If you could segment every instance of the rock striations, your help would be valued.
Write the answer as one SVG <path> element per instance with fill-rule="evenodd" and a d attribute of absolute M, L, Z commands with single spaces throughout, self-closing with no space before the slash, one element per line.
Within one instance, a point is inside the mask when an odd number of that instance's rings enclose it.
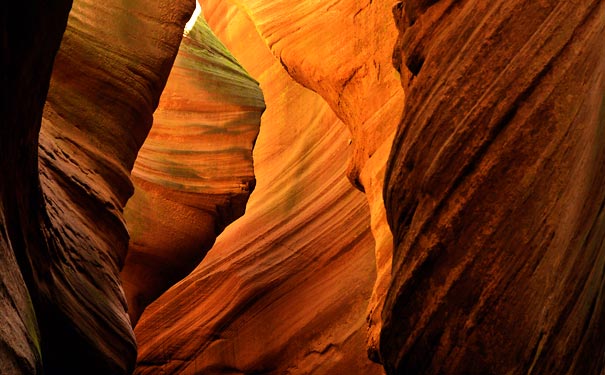
<path fill-rule="evenodd" d="M 129 304 L 131 318 L 134 325 L 145 307 L 167 289 L 192 271 L 212 245 L 217 235 L 230 223 L 244 213 L 246 202 L 255 185 L 252 157 L 252 148 L 258 134 L 261 114 L 265 108 L 262 93 L 258 85 L 237 62 L 210 30 L 203 17 L 199 17 L 193 28 L 183 39 L 174 65 L 154 116 L 153 126 L 138 155 L 132 174 L 135 190 L 134 196 L 127 204 L 125 214 L 131 239 L 126 264 L 121 274 Z"/>
<path fill-rule="evenodd" d="M 497 1 L 416 1 L 398 5 L 396 13 L 401 32 L 395 56 L 406 92 L 406 105 L 389 160 L 385 188 L 386 207 L 394 238 L 393 280 L 388 292 L 381 338 L 381 353 L 388 374 L 601 374 L 605 363 L 604 308 L 605 250 L 605 1 Z"/>
<path fill-rule="evenodd" d="M 387 223 L 382 194 L 385 167 L 395 130 L 400 120 L 403 100 L 403 92 L 397 72 L 393 69 L 391 56 L 397 33 L 390 2 L 382 1 L 365 1 L 335 0 L 324 2 L 281 0 L 253 0 L 244 2 L 235 1 L 250 17 L 262 38 L 289 74 L 298 82 L 321 95 L 340 119 L 345 123 L 351 134 L 351 152 L 349 157 L 347 174 L 352 183 L 365 193 L 370 207 L 372 230 L 375 240 L 377 277 L 368 308 L 368 351 L 371 358 L 380 362 L 378 351 L 378 338 L 380 330 L 382 306 L 390 280 L 390 269 L 392 254 L 392 237 Z"/>
<path fill-rule="evenodd" d="M 254 155 L 257 184 L 244 216 L 226 229 L 198 268 L 147 308 L 135 330 L 140 347 L 137 374 L 284 373 L 350 373 L 381 374 L 382 368 L 368 360 L 365 351 L 365 311 L 374 278 L 374 265 L 367 207 L 362 195 L 354 189 L 346 179 L 345 168 L 350 149 L 347 131 L 322 98 L 292 81 L 278 61 L 273 57 L 245 14 L 225 1 L 203 1 L 202 6 L 214 30 L 251 74 L 260 81 L 267 105 Z"/>
<path fill-rule="evenodd" d="M 137 153 L 151 126 L 152 116 L 169 73 L 181 39 L 184 24 L 193 10 L 193 1 L 178 1 L 98 2 L 79 0 L 74 2 L 61 46 L 56 58 L 40 134 L 40 178 L 49 224 L 44 230 L 45 251 L 30 256 L 34 269 L 34 285 L 38 296 L 36 310 L 41 330 L 44 367 L 47 374 L 125 374 L 131 372 L 136 358 L 136 345 L 119 276 L 127 252 L 128 236 L 121 212 L 133 191 L 129 176 Z"/>
<path fill-rule="evenodd" d="M 74 1 L 40 2 L 0 4 L 1 59 L 0 164 L 0 374 L 295 374 L 600 375 L 605 362 L 605 0 L 563 1 L 547 0 L 411 0 L 394 4 L 386 1 L 203 0 L 204 14 L 183 39 L 183 27 L 193 11 L 194 0 Z"/>

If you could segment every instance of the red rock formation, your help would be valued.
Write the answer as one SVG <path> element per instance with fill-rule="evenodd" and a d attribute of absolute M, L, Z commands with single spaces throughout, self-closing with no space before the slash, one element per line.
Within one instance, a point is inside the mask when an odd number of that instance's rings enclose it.
<path fill-rule="evenodd" d="M 367 360 L 364 342 L 366 329 L 365 312 L 375 274 L 367 207 L 363 195 L 355 191 L 345 177 L 345 169 L 350 150 L 347 131 L 322 98 L 293 82 L 256 33 L 253 25 L 241 11 L 225 2 L 205 1 L 202 6 L 214 29 L 250 73 L 260 81 L 267 104 L 259 137 L 254 150 L 255 172 L 258 183 L 243 217 L 225 230 L 201 264 L 194 272 L 148 307 L 135 330 L 140 347 L 137 374 L 155 374 L 159 372 L 178 374 L 247 373 L 351 373 L 380 374 L 383 368 Z"/>
<path fill-rule="evenodd" d="M 395 58 L 407 90 L 405 111 L 390 156 L 385 187 L 388 216 L 394 235 L 393 281 L 388 294 L 381 337 L 381 353 L 389 374 L 601 374 L 605 363 L 604 323 L 605 209 L 605 1 L 562 2 L 554 1 L 410 1 L 396 11 L 402 29 Z"/>
<path fill-rule="evenodd" d="M 353 152 L 349 159 L 348 176 L 352 183 L 366 193 L 371 212 L 373 234 L 376 241 L 375 249 L 378 274 L 368 308 L 368 352 L 371 358 L 378 361 L 378 336 L 380 331 L 382 306 L 390 280 L 390 267 L 392 255 L 392 237 L 387 223 L 382 194 L 384 170 L 395 130 L 401 116 L 403 93 L 397 73 L 393 70 L 391 56 L 397 33 L 395 24 L 392 20 L 391 3 L 383 1 L 357 1 L 337 0 L 329 2 L 302 2 L 290 0 L 253 0 L 240 4 L 251 16 L 262 37 L 290 74 L 296 81 L 321 95 L 350 130 Z"/>
<path fill-rule="evenodd" d="M 123 374 L 131 372 L 136 355 L 136 348 L 119 277 L 126 253 L 128 238 L 122 215 L 123 208 L 132 191 L 129 175 L 137 153 L 151 125 L 152 114 L 157 104 L 181 39 L 183 26 L 193 10 L 193 1 L 170 2 L 156 1 L 129 3 L 114 1 L 100 3 L 82 0 L 75 2 L 55 64 L 40 135 L 40 174 L 49 223 L 44 229 L 44 239 L 48 248 L 38 254 L 32 254 L 35 288 L 40 297 L 36 310 L 42 333 L 42 348 L 45 371 L 50 374 Z"/>
<path fill-rule="evenodd" d="M 2 211 L 0 215 L 0 264 L 2 271 L 0 275 L 0 310 L 2 314 L 2 325 L 0 329 L 0 373 L 21 374 L 35 374 L 40 372 L 41 366 L 41 355 L 39 343 L 40 335 L 33 306 L 21 272 L 17 263 L 16 257 L 10 244 L 10 239 L 5 226 L 6 220 Z M 0 203 L 0 209 L 4 208 Z"/>
<path fill-rule="evenodd" d="M 140 347 L 137 374 L 175 373 L 378 374 L 384 371 L 365 357 L 367 333 L 370 358 L 383 361 L 388 374 L 601 374 L 605 365 L 603 293 L 605 265 L 605 1 L 408 1 L 393 8 L 400 31 L 394 58 L 400 77 L 390 68 L 390 51 L 396 35 L 388 2 L 254 0 L 232 3 L 204 0 L 210 23 L 263 87 L 268 104 L 254 157 L 258 184 L 243 217 L 225 230 L 199 267 L 148 308 L 136 330 Z M 134 170 L 136 194 L 125 210 L 132 236 L 130 246 L 122 212 L 132 190 L 129 174 L 146 134 L 178 47 L 191 3 L 155 1 L 101 3 L 77 1 L 56 64 L 38 145 L 38 134 L 52 61 L 67 19 L 68 1 L 40 4 L 35 13 L 23 5 L 10 20 L 7 4 L 2 4 L 2 105 L 0 135 L 0 374 L 124 374 L 132 370 L 135 346 L 120 279 L 124 279 L 133 322 L 152 299 L 194 267 L 226 224 L 241 214 L 253 180 L 249 155 L 262 105 L 257 86 L 206 29 L 185 41 L 151 133 Z M 406 91 L 404 115 L 397 129 L 403 98 L 400 82 Z M 132 251 L 120 276 L 128 245 Z M 345 176 L 367 195 L 354 191 Z"/>
<path fill-rule="evenodd" d="M 227 225 L 244 213 L 246 203 L 255 183 L 252 161 L 252 148 L 259 131 L 260 117 L 265 107 L 262 94 L 257 82 L 252 79 L 211 32 L 201 16 L 192 29 L 183 39 L 168 81 L 155 114 L 153 127 L 138 155 L 132 174 L 135 185 L 135 194 L 126 207 L 125 213 L 131 238 L 125 267 L 121 275 L 128 300 L 130 315 L 134 325 L 145 307 L 167 289 L 192 271 L 213 244 L 216 237 Z"/>

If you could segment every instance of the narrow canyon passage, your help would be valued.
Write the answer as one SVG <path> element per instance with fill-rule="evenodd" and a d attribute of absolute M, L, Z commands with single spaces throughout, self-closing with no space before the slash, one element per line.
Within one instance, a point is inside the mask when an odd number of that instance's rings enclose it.
<path fill-rule="evenodd" d="M 257 184 L 243 217 L 227 228 L 197 269 L 148 308 L 135 330 L 139 344 L 139 364 L 135 373 L 153 374 L 163 371 L 170 373 L 312 373 L 382 373 L 381 367 L 371 362 L 365 354 L 365 310 L 374 278 L 373 244 L 369 226 L 369 214 L 363 194 L 355 190 L 346 177 L 346 163 L 351 151 L 348 131 L 322 98 L 294 82 L 263 42 L 247 15 L 232 5 L 204 3 L 204 13 L 248 72 L 259 80 L 267 106 L 262 118 L 261 130 L 254 149 L 254 168 Z"/>
<path fill-rule="evenodd" d="M 365 374 L 538 374 L 601 375 L 605 368 L 604 310 L 605 260 L 605 0 L 384 1 L 204 0 L 181 0 L 35 1 L 27 6 L 2 3 L 2 103 L 0 139 L 0 374 Z"/>

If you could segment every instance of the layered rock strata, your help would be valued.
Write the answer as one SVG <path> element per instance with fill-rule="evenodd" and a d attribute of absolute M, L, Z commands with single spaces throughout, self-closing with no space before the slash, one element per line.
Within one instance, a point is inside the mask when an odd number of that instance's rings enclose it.
<path fill-rule="evenodd" d="M 392 17 L 392 3 L 385 1 L 366 1 L 334 0 L 326 2 L 302 2 L 290 0 L 253 0 L 244 2 L 236 1 L 250 16 L 263 39 L 291 76 L 298 82 L 322 96 L 351 132 L 351 144 L 352 152 L 348 160 L 347 174 L 352 183 L 366 194 L 370 209 L 375 245 L 377 276 L 368 308 L 368 353 L 373 360 L 380 361 L 378 347 L 382 306 L 390 280 L 390 270 L 392 254 L 392 237 L 387 223 L 382 194 L 384 170 L 396 128 L 400 120 L 403 103 L 403 92 L 397 72 L 393 70 L 391 57 L 397 34 L 397 29 Z"/>
<path fill-rule="evenodd" d="M 179 374 L 242 373 L 350 373 L 381 374 L 382 368 L 368 360 L 365 351 L 365 311 L 375 276 L 373 245 L 365 199 L 346 179 L 346 164 L 351 151 L 347 129 L 322 98 L 292 81 L 277 59 L 273 57 L 245 14 L 229 3 L 216 1 L 203 1 L 202 7 L 213 29 L 250 73 L 261 83 L 267 106 L 254 154 L 257 187 L 251 196 L 245 215 L 225 230 L 199 267 L 147 308 L 135 330 L 140 346 L 137 374 L 155 374 L 159 372 Z"/>
<path fill-rule="evenodd" d="M 132 176 L 136 191 L 124 210 L 130 236 L 130 243 L 126 263 L 121 275 L 128 300 L 130 316 L 134 325 L 144 308 L 166 290 L 188 274 L 197 266 L 225 226 L 243 214 L 247 200 L 255 185 L 252 157 L 252 149 L 258 134 L 261 115 L 265 107 L 262 93 L 258 85 L 239 64 L 210 30 L 203 17 L 199 17 L 191 30 L 184 37 L 154 118 L 153 126 L 137 157 Z"/>
<path fill-rule="evenodd" d="M 407 91 L 405 111 L 395 139 L 386 174 L 385 201 L 394 239 L 393 280 L 388 293 L 381 339 L 381 353 L 388 374 L 601 374 L 605 364 L 604 349 L 605 217 L 605 1 L 562 2 L 554 1 L 414 1 L 399 5 L 396 12 L 401 31 L 395 57 Z"/>
<path fill-rule="evenodd" d="M 49 224 L 43 227 L 44 249 L 29 255 L 34 268 L 33 282 L 29 290 L 35 289 L 37 296 L 36 312 L 42 335 L 41 345 L 46 374 L 126 374 L 132 371 L 136 355 L 136 346 L 119 277 L 129 242 L 122 211 L 133 190 L 129 175 L 137 153 L 151 126 L 152 114 L 157 104 L 180 43 L 184 24 L 193 10 L 193 2 L 138 1 L 134 2 L 111 1 L 100 3 L 78 0 L 74 4 L 54 67 L 40 134 L 40 181 L 45 201 L 39 205 Z"/>
<path fill-rule="evenodd" d="M 369 353 L 392 374 L 601 374 L 604 366 L 603 314 L 605 171 L 605 1 L 409 1 L 394 8 L 400 34 L 394 57 L 400 78 L 388 67 L 393 26 L 387 2 L 307 2 L 254 0 L 235 4 L 205 0 L 209 21 L 265 90 L 269 105 L 255 155 L 258 183 L 245 216 L 225 231 L 199 267 L 149 307 L 136 330 L 141 347 L 136 373 L 349 373 L 380 374 L 383 369 L 365 359 L 365 310 L 369 300 Z M 36 12 L 22 5 L 14 15 L 2 4 L 2 106 L 0 175 L 0 372 L 15 374 L 124 374 L 132 371 L 135 347 L 119 276 L 129 243 L 122 211 L 133 189 L 129 177 L 181 39 L 182 27 L 193 4 L 152 1 L 93 3 L 77 1 L 55 67 L 38 146 L 38 132 L 53 59 L 66 23 L 69 1 L 39 4 Z M 185 43 L 156 118 L 156 124 L 135 168 L 136 195 L 127 209 L 131 253 L 123 272 L 133 323 L 147 303 L 196 265 L 223 226 L 240 214 L 253 183 L 249 155 L 262 105 L 257 86 L 201 23 Z M 407 92 L 404 115 L 390 148 L 403 99 L 399 78 Z M 366 199 L 346 182 L 345 175 L 366 195 Z M 296 85 L 288 75 L 320 95 Z"/>

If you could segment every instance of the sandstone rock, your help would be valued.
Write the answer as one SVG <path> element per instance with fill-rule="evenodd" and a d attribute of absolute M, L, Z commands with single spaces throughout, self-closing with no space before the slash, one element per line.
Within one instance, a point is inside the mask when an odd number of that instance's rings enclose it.
<path fill-rule="evenodd" d="M 261 115 L 264 109 L 263 96 L 257 82 L 251 78 L 210 30 L 203 17 L 199 17 L 192 30 L 184 37 L 154 118 L 152 129 L 137 157 L 132 174 L 136 192 L 126 206 L 125 213 L 131 238 L 125 267 L 121 274 L 129 304 L 129 312 L 134 325 L 145 307 L 167 289 L 192 271 L 213 244 L 216 237 L 227 225 L 244 213 L 246 203 L 255 183 L 252 159 L 252 148 L 258 134 Z"/>
<path fill-rule="evenodd" d="M 267 105 L 254 153 L 257 186 L 249 201 L 245 215 L 225 230 L 200 265 L 186 278 L 168 291 L 147 308 L 135 330 L 140 347 L 136 374 L 187 374 L 238 373 L 345 374 L 349 373 L 380 374 L 383 369 L 368 360 L 365 353 L 365 312 L 375 274 L 367 207 L 364 197 L 350 185 L 345 176 L 347 159 L 351 152 L 346 128 L 321 97 L 293 82 L 259 37 L 249 19 L 233 5 L 219 1 L 203 1 L 202 6 L 210 24 L 242 64 L 261 84 Z"/>
<path fill-rule="evenodd" d="M 366 193 L 372 217 L 372 229 L 376 242 L 377 278 L 368 309 L 368 353 L 375 361 L 380 361 L 378 350 L 378 336 L 381 326 L 381 311 L 390 277 L 390 266 L 392 255 L 392 241 L 381 192 L 383 184 L 384 169 L 397 125 L 400 119 L 403 102 L 403 92 L 397 72 L 392 69 L 391 57 L 397 34 L 396 26 L 392 19 L 392 2 L 366 0 L 368 1 L 335 0 L 328 2 L 303 2 L 291 0 L 251 0 L 237 3 L 250 14 L 260 34 L 291 76 L 298 82 L 321 95 L 351 132 L 352 149 L 347 174 L 352 183 Z"/>
<path fill-rule="evenodd" d="M 386 174 L 385 200 L 395 245 L 392 282 L 383 314 L 384 324 L 381 336 L 381 352 L 388 374 L 601 374 L 605 363 L 603 294 L 605 257 L 605 149 L 605 99 L 605 2 L 509 1 L 412 1 L 395 9 L 402 29 L 395 58 L 407 90 L 405 111 L 395 139 Z"/>
<path fill-rule="evenodd" d="M 382 363 L 379 350 L 379 342 L 382 325 L 382 310 L 391 279 L 391 271 L 393 239 L 387 220 L 383 197 L 383 188 L 386 164 L 391 147 L 391 140 L 387 139 L 383 144 L 367 161 L 360 175 L 360 180 L 364 187 L 366 198 L 370 206 L 372 232 L 375 243 L 375 260 L 377 273 L 371 297 L 368 304 L 367 319 L 368 326 L 367 343 L 367 350 L 369 358 L 378 363 Z"/>
<path fill-rule="evenodd" d="M 388 2 L 254 0 L 232 3 L 204 0 L 209 22 L 263 87 L 269 104 L 255 154 L 258 186 L 242 219 L 226 229 L 199 267 L 148 308 L 136 330 L 141 347 L 136 373 L 379 374 L 383 369 L 365 359 L 366 310 L 369 318 L 369 357 L 384 364 L 389 374 L 601 374 L 605 365 L 603 293 L 605 262 L 605 96 L 605 1 L 576 2 L 534 1 L 408 1 L 393 8 L 401 32 L 393 58 L 401 78 L 388 66 L 395 35 Z M 240 215 L 254 182 L 249 156 L 263 104 L 256 84 L 204 27 L 204 45 L 198 43 L 195 30 L 186 41 L 156 115 L 155 126 L 134 168 L 135 195 L 126 208 L 130 246 L 122 211 L 133 189 L 129 176 L 171 67 L 191 4 L 147 1 L 97 3 L 77 1 L 56 65 L 42 127 L 38 159 L 38 134 L 51 66 L 67 18 L 68 1 L 23 6 L 10 20 L 7 5 L 2 5 L 2 108 L 0 128 L 0 373 L 18 374 L 123 374 L 131 371 L 136 348 L 119 279 L 124 278 L 133 323 L 148 302 L 196 266 L 223 227 Z M 402 122 L 396 129 L 404 98 L 399 79 L 407 94 Z M 366 195 L 366 199 L 346 182 L 345 175 Z"/>
<path fill-rule="evenodd" d="M 49 248 L 30 255 L 34 266 L 34 287 L 40 298 L 36 310 L 41 329 L 44 366 L 47 374 L 123 374 L 131 372 L 136 358 L 136 346 L 119 277 L 126 253 L 128 238 L 122 215 L 123 208 L 132 191 L 129 175 L 137 153 L 151 125 L 152 114 L 157 104 L 179 45 L 184 24 L 193 10 L 193 1 L 120 1 L 98 2 L 78 0 L 74 4 L 54 68 L 40 135 L 40 176 L 49 224 L 44 230 L 44 240 Z"/>
<path fill-rule="evenodd" d="M 358 177 L 366 161 L 393 133 L 400 119 L 403 94 L 397 74 L 392 67 L 391 58 L 397 32 L 392 16 L 390 2 L 366 0 L 361 2 L 350 0 L 334 0 L 327 2 L 303 2 L 292 0 L 260 0 L 236 1 L 249 14 L 264 40 L 292 77 L 298 82 L 321 95 L 344 123 L 349 127 L 352 135 L 353 152 L 348 172 L 352 182 L 359 186 Z"/>

